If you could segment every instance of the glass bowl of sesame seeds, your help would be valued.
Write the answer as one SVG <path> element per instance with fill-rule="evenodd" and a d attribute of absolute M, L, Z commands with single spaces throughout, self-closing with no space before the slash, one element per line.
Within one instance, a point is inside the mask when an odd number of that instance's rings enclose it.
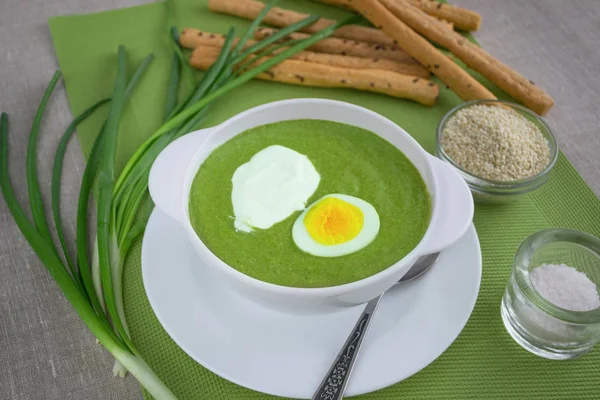
<path fill-rule="evenodd" d="M 551 130 L 541 117 L 530 110 L 515 103 L 499 100 L 476 100 L 463 103 L 449 111 L 438 125 L 436 141 L 436 156 L 454 167 L 466 181 L 472 191 L 475 201 L 487 203 L 506 203 L 517 199 L 528 193 L 541 187 L 548 179 L 559 153 L 557 141 Z"/>
<path fill-rule="evenodd" d="M 600 339 L 600 239 L 586 233 L 569 229 L 553 228 L 534 233 L 522 242 L 516 253 L 513 266 L 501 304 L 501 316 L 507 331 L 517 343 L 527 350 L 541 357 L 557 360 L 569 359 L 581 356 L 590 351 Z"/>

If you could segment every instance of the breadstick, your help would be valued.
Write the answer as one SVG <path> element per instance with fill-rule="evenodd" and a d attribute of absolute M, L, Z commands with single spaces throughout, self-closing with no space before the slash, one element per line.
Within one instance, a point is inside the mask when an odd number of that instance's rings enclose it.
<path fill-rule="evenodd" d="M 428 14 L 435 17 L 452 22 L 457 29 L 468 31 L 475 31 L 479 29 L 481 22 L 481 15 L 471 10 L 460 8 L 450 4 L 441 2 L 434 0 L 409 0 L 410 4 L 419 8 Z"/>
<path fill-rule="evenodd" d="M 341 8 L 351 11 L 355 11 L 350 4 L 349 0 L 316 0 L 322 3 L 340 7 Z M 450 20 L 439 17 L 435 17 L 437 20 L 445 25 L 450 29 L 454 29 L 454 23 Z M 418 3 L 418 0 L 411 0 L 411 4 L 412 2 L 416 7 Z M 469 10 L 464 10 L 470 13 L 474 13 Z M 431 0 L 429 1 L 435 1 Z M 460 9 L 463 10 L 465 9 Z"/>
<path fill-rule="evenodd" d="M 317 87 L 349 88 L 378 93 L 400 98 L 410 99 L 428 106 L 435 104 L 439 91 L 439 87 L 430 81 L 420 78 L 382 70 L 364 70 L 341 68 L 297 60 L 287 59 L 269 70 L 257 75 L 258 79 L 273 81 L 297 85 Z M 220 51 L 218 47 L 200 46 L 193 51 L 190 61 L 191 65 L 202 70 L 207 70 L 216 60 Z M 270 58 L 265 56 L 261 61 Z"/>
<path fill-rule="evenodd" d="M 250 20 L 254 20 L 266 5 L 261 2 L 253 0 L 209 0 L 208 6 L 211 11 L 236 16 Z M 347 25 L 335 31 L 331 36 L 354 40 L 365 41 L 372 43 L 393 45 L 393 40 L 378 29 L 356 25 Z M 277 7 L 273 7 L 267 14 L 263 21 L 266 24 L 275 26 L 280 28 L 285 27 L 309 17 L 309 14 L 301 13 Z M 335 23 L 336 21 L 324 18 L 320 18 L 317 22 L 301 30 L 307 33 L 316 33 Z"/>
<path fill-rule="evenodd" d="M 303 51 L 290 57 L 299 60 L 340 67 L 355 69 L 376 69 L 387 70 L 403 74 L 425 78 L 429 77 L 429 71 L 420 65 L 413 62 L 407 63 L 384 59 L 366 58 L 333 54 L 318 53 L 309 51 Z M 191 28 L 185 28 L 180 35 L 180 42 L 184 47 L 193 49 L 199 46 L 208 46 L 221 48 L 225 40 L 222 35 L 199 31 Z M 245 46 L 251 46 L 257 42 L 253 40 L 248 40 Z M 287 48 L 282 48 L 278 52 L 285 50 Z M 238 43 L 236 38 L 234 43 Z"/>
<path fill-rule="evenodd" d="M 429 39 L 443 46 L 449 50 L 467 65 L 484 76 L 503 90 L 538 114 L 545 115 L 554 104 L 554 100 L 544 91 L 522 76 L 516 71 L 502 63 L 484 50 L 466 39 L 458 33 L 446 29 L 438 24 L 428 15 L 408 4 L 407 0 L 380 0 L 393 14 L 417 32 Z"/>
<path fill-rule="evenodd" d="M 411 55 L 438 77 L 460 97 L 464 100 L 487 99 L 496 99 L 496 97 L 480 83 L 454 62 L 447 56 L 442 53 L 393 14 L 378 0 L 351 0 L 352 6 L 376 26 L 382 26 L 383 31 L 393 38 Z M 444 32 L 450 32 L 447 28 Z"/>
<path fill-rule="evenodd" d="M 440 20 L 449 22 L 457 29 L 468 31 L 473 31 L 478 29 L 481 22 L 481 18 L 480 14 L 470 10 L 454 6 L 450 4 L 444 3 L 434 0 L 408 0 L 412 5 L 418 7 L 424 11 Z M 341 6 L 348 9 L 352 9 L 352 8 L 348 0 L 317 0 L 323 3 L 337 6 Z"/>
<path fill-rule="evenodd" d="M 225 39 L 225 35 L 208 32 L 201 31 L 193 28 L 186 28 L 181 31 L 179 38 L 179 43 L 184 47 L 190 49 L 194 49 L 199 46 L 206 45 L 222 47 L 224 43 Z M 237 44 L 238 39 L 236 38 L 233 42 L 234 45 Z"/>
<path fill-rule="evenodd" d="M 354 11 L 354 9 L 349 3 L 347 0 L 316 0 L 319 2 L 326 4 L 340 7 L 350 11 Z"/>
<path fill-rule="evenodd" d="M 453 30 L 454 28 L 454 23 L 448 20 L 441 18 L 433 16 L 432 17 L 434 18 L 440 23 L 450 30 Z"/>
<path fill-rule="evenodd" d="M 313 45 L 309 49 L 313 51 L 333 54 L 350 55 L 358 57 L 373 58 L 384 58 L 405 63 L 409 62 L 416 63 L 416 61 L 405 52 L 395 45 L 389 46 L 338 38 L 333 38 L 329 37 L 322 40 Z M 277 30 L 269 28 L 258 28 L 255 33 L 255 39 L 262 39 L 273 34 Z M 295 32 L 287 36 L 293 40 L 306 38 L 310 35 Z"/>
<path fill-rule="evenodd" d="M 320 53 L 309 51 L 303 51 L 299 53 L 290 57 L 290 58 L 299 60 L 309 62 L 337 67 L 352 69 L 371 70 L 384 70 L 406 75 L 424 78 L 428 78 L 430 74 L 428 70 L 416 63 L 409 63 L 399 62 L 387 59 L 365 58 L 352 56 L 333 54 Z"/>

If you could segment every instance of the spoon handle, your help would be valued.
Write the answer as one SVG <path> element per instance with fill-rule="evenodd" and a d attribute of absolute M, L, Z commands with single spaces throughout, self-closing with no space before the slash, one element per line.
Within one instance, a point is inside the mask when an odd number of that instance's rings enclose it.
<path fill-rule="evenodd" d="M 312 399 L 315 400 L 337 400 L 342 399 L 353 367 L 362 343 L 374 314 L 381 299 L 382 295 L 380 295 L 368 302 L 364 310 L 332 365 L 319 386 Z"/>

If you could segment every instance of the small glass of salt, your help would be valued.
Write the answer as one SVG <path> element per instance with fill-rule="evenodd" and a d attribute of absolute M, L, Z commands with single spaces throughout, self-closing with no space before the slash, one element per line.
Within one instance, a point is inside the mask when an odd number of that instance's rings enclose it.
<path fill-rule="evenodd" d="M 535 233 L 526 239 L 517 251 L 513 268 L 501 303 L 501 314 L 506 329 L 516 342 L 529 351 L 539 356 L 555 360 L 575 358 L 589 352 L 600 339 L 600 239 L 579 231 L 564 229 L 550 229 Z"/>

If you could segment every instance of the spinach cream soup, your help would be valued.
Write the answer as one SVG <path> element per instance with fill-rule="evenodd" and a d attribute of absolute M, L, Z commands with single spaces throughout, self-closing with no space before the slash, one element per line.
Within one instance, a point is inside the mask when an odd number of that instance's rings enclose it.
<path fill-rule="evenodd" d="M 366 278 L 391 266 L 405 256 L 420 242 L 430 222 L 431 201 L 425 184 L 417 170 L 403 153 L 391 144 L 373 133 L 360 128 L 330 121 L 310 120 L 292 120 L 260 126 L 241 133 L 214 150 L 201 165 L 191 187 L 189 207 L 191 223 L 198 236 L 215 255 L 230 266 L 247 275 L 263 281 L 284 286 L 312 288 L 340 285 Z M 282 146 L 308 158 L 320 176 L 316 188 L 306 203 L 307 207 L 323 198 L 323 207 L 342 200 L 327 198 L 330 194 L 341 194 L 338 198 L 367 203 L 365 207 L 374 208 L 379 219 L 375 238 L 353 253 L 334 257 L 314 255 L 300 249 L 291 235 L 296 223 L 303 211 L 298 211 L 265 229 L 256 228 L 245 231 L 234 226 L 234 208 L 232 200 L 233 178 L 236 169 L 270 146 Z M 368 214 L 364 214 L 364 226 L 368 226 Z M 304 222 L 311 216 L 309 211 Z"/>

